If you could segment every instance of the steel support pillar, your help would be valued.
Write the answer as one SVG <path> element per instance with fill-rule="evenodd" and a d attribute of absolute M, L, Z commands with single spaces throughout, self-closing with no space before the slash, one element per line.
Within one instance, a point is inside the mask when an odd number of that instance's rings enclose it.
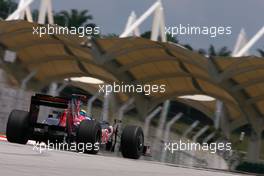
<path fill-rule="evenodd" d="M 52 82 L 49 87 L 48 94 L 52 96 L 57 96 L 57 94 L 58 84 L 56 82 Z"/>
<path fill-rule="evenodd" d="M 166 125 L 164 135 L 164 142 L 168 142 L 169 140 L 169 136 L 171 128 L 172 125 L 176 123 L 174 122 L 177 122 L 183 115 L 183 113 L 179 113 L 171 119 Z M 166 156 L 166 151 L 163 149 L 162 148 L 161 162 L 165 162 Z"/>
<path fill-rule="evenodd" d="M 116 116 L 118 116 L 118 120 L 121 121 L 122 121 L 125 113 L 134 102 L 136 100 L 133 98 L 131 98 L 121 106 L 118 111 L 118 115 Z M 120 139 L 119 139 L 116 144 L 115 149 L 115 150 L 118 154 L 119 151 L 120 145 Z M 121 123 L 118 125 L 120 130 L 118 131 L 122 131 L 122 123 Z"/>
<path fill-rule="evenodd" d="M 160 34 L 161 38 L 162 42 L 166 42 L 167 40 L 165 33 L 165 26 L 164 11 L 162 5 L 161 5 L 155 10 L 154 15 L 152 26 L 151 36 L 151 40 L 156 41 L 157 41 Z"/>
<path fill-rule="evenodd" d="M 36 75 L 37 71 L 33 71 L 31 72 L 23 79 L 21 83 L 21 87 L 20 88 L 24 90 L 25 90 L 28 82 Z"/>
<path fill-rule="evenodd" d="M 106 121 L 108 121 L 109 111 L 110 97 L 110 93 L 106 93 L 104 94 L 103 107 L 101 116 L 101 120 Z"/>
<path fill-rule="evenodd" d="M 194 122 L 193 122 L 191 126 L 184 131 L 182 136 L 187 138 L 189 133 L 196 127 L 197 127 L 200 122 L 197 120 Z"/>
<path fill-rule="evenodd" d="M 21 106 L 22 108 L 22 102 L 24 102 L 20 100 L 23 98 L 23 95 L 26 89 L 28 82 L 36 75 L 37 71 L 33 71 L 31 72 L 22 80 L 20 88 L 17 93 L 17 95 L 15 101 L 15 105 L 16 109 L 20 109 Z"/>
<path fill-rule="evenodd" d="M 59 95 L 66 86 L 67 88 L 68 82 L 63 82 L 63 84 L 58 87 L 56 91 L 56 94 Z"/>
<path fill-rule="evenodd" d="M 264 34 L 264 25 L 249 41 L 245 44 L 243 48 L 240 49 L 237 53 L 232 56 L 234 57 L 238 57 L 242 56 L 249 51 L 249 50 Z"/>
<path fill-rule="evenodd" d="M 151 40 L 156 41 L 158 40 L 158 38 L 160 30 L 160 26 L 161 14 L 161 9 L 159 8 L 157 8 L 154 13 L 153 21 L 152 26 L 151 36 Z"/>
<path fill-rule="evenodd" d="M 212 132 L 212 133 L 208 135 L 208 136 L 204 138 L 203 143 L 208 143 L 216 134 L 216 132 Z"/>
<path fill-rule="evenodd" d="M 29 7 L 30 3 L 24 10 L 20 12 L 19 19 L 24 19 L 25 17 L 26 15 L 26 17 L 29 22 L 33 22 L 32 14 L 30 9 Z M 28 2 L 31 3 L 34 1 L 32 0 L 20 0 L 20 2 L 18 6 L 18 8 L 24 7 L 23 6 L 24 4 Z"/>
<path fill-rule="evenodd" d="M 192 140 L 196 142 L 199 137 L 203 134 L 205 133 L 203 132 L 206 132 L 209 128 L 209 126 L 207 125 L 205 126 L 201 129 L 193 136 Z"/>
<path fill-rule="evenodd" d="M 124 116 L 124 114 L 129 107 L 133 104 L 135 99 L 133 98 L 131 98 L 121 106 L 118 111 L 118 120 L 121 120 L 121 122 Z"/>
<path fill-rule="evenodd" d="M 216 102 L 216 107 L 215 120 L 214 118 L 215 122 L 215 129 L 219 129 L 220 128 L 224 135 L 229 139 L 230 137 L 231 129 L 230 131 L 231 127 L 230 129 L 229 114 L 227 112 L 226 107 L 224 103 L 218 100 Z"/>
<path fill-rule="evenodd" d="M 255 132 L 257 131 L 255 130 L 251 130 L 251 133 L 249 139 L 247 155 L 247 160 L 248 158 L 249 162 L 258 162 L 260 158 L 261 149 L 262 135 L 262 131 Z"/>
<path fill-rule="evenodd" d="M 148 136 L 150 124 L 151 120 L 162 110 L 162 107 L 160 106 L 158 107 L 153 111 L 145 118 L 144 129 L 144 135 L 147 140 L 149 136 Z"/>
<path fill-rule="evenodd" d="M 236 43 L 234 47 L 234 49 L 232 53 L 232 56 L 236 55 L 241 48 L 242 50 L 242 47 L 244 47 L 248 41 L 246 33 L 244 29 L 245 28 L 242 28 L 238 36 Z M 244 53 L 243 56 L 245 56 L 249 55 L 249 52 L 248 51 Z"/>
<path fill-rule="evenodd" d="M 52 9 L 52 5 L 51 0 L 42 0 L 40 5 L 39 12 L 38 22 L 39 24 L 43 24 L 45 23 L 46 15 L 47 14 L 48 19 L 48 23 L 50 24 L 54 24 L 54 21 Z"/>
<path fill-rule="evenodd" d="M 141 16 L 128 28 L 120 35 L 120 39 L 121 38 L 129 36 L 129 34 L 131 34 L 135 29 L 139 27 L 140 24 L 144 21 L 159 7 L 160 7 L 161 3 L 162 2 L 158 1 L 152 5 L 145 13 Z"/>
<path fill-rule="evenodd" d="M 92 96 L 88 101 L 87 106 L 87 113 L 90 117 L 92 114 L 92 105 L 95 100 L 101 95 L 101 92 L 98 92 Z"/>
<path fill-rule="evenodd" d="M 221 119 L 223 108 L 223 102 L 219 100 L 217 100 L 216 103 L 216 108 L 214 121 L 215 129 L 219 129 L 220 127 Z"/>
<path fill-rule="evenodd" d="M 126 26 L 125 31 L 128 30 L 131 25 L 136 21 L 137 17 L 135 12 L 133 11 L 132 11 L 128 19 Z M 132 31 L 133 32 L 127 35 L 129 36 L 140 36 L 140 32 L 138 27 L 137 27 Z"/>
<path fill-rule="evenodd" d="M 8 16 L 6 20 L 9 21 L 9 20 L 13 20 L 24 19 L 24 18 L 26 14 L 27 19 L 29 22 L 33 22 L 32 15 L 29 7 L 30 5 L 33 1 L 34 0 L 20 0 L 18 7 L 12 14 Z"/>
<path fill-rule="evenodd" d="M 169 110 L 170 102 L 169 100 L 166 100 L 163 105 L 163 107 L 160 117 L 159 121 L 158 125 L 159 124 L 156 130 L 156 132 L 154 144 L 153 148 L 154 152 L 157 155 L 155 156 L 153 157 L 157 159 L 158 159 L 161 157 L 158 155 L 162 153 L 158 153 L 161 151 L 161 145 L 163 130 L 166 122 L 167 116 Z"/>

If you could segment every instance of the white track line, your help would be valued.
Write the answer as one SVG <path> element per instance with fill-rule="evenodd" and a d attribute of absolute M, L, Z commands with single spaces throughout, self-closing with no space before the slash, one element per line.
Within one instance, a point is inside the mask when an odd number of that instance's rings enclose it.
<path fill-rule="evenodd" d="M 0 141 L 7 141 L 7 140 L 6 136 L 0 135 Z M 27 143 L 28 144 L 33 145 L 37 142 L 30 140 L 29 140 Z"/>
<path fill-rule="evenodd" d="M 0 136 L 0 141 L 7 141 L 6 136 Z"/>

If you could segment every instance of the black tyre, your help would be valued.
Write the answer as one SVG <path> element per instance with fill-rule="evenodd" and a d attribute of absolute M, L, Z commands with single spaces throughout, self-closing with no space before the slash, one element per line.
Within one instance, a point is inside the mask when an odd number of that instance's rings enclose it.
<path fill-rule="evenodd" d="M 86 153 L 92 154 L 96 154 L 98 153 L 101 140 L 101 127 L 99 123 L 95 121 L 87 120 L 85 120 L 81 122 L 79 127 L 77 131 L 77 137 L 76 141 L 78 145 L 81 144 L 85 146 L 83 152 Z M 80 152 L 80 149 L 79 150 Z"/>
<path fill-rule="evenodd" d="M 142 155 L 144 146 L 144 135 L 141 127 L 137 126 L 129 125 L 130 126 L 126 126 L 123 131 L 121 137 L 121 150 L 123 157 L 127 158 L 136 159 L 137 159 Z"/>
<path fill-rule="evenodd" d="M 8 119 L 6 131 L 6 136 L 8 141 L 13 143 L 26 144 L 28 140 L 29 117 L 29 113 L 25 111 L 19 110 L 13 110 L 10 114 Z"/>

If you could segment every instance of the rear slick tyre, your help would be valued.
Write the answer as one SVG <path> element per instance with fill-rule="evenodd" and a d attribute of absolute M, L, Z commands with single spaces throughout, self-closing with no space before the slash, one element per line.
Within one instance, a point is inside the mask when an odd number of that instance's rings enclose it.
<path fill-rule="evenodd" d="M 84 146 L 84 150 L 82 151 L 78 150 L 81 152 L 87 153 L 90 154 L 96 154 L 100 151 L 99 150 L 101 139 L 101 127 L 99 123 L 95 121 L 91 120 L 83 120 L 80 124 L 77 133 L 77 139 L 76 141 L 79 147 L 80 144 Z"/>
<path fill-rule="evenodd" d="M 28 136 L 29 120 L 29 113 L 25 111 L 19 110 L 13 110 L 10 114 L 8 119 L 6 131 L 6 136 L 8 141 L 14 143 L 22 144 L 26 144 L 28 140 Z"/>
<path fill-rule="evenodd" d="M 121 137 L 121 152 L 124 158 L 138 159 L 143 154 L 144 142 L 144 135 L 141 127 L 137 126 L 129 125 L 130 126 L 126 126 L 123 131 Z"/>

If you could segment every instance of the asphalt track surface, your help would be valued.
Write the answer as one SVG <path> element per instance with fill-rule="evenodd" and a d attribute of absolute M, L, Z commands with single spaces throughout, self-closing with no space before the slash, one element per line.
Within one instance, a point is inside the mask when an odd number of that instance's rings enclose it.
<path fill-rule="evenodd" d="M 33 145 L 21 145 L 0 141 L 0 175 L 3 176 L 75 176 L 86 176 L 90 175 L 95 176 L 223 176 L 242 175 L 219 171 L 206 170 L 165 165 L 160 163 L 141 160 L 131 160 L 112 156 L 92 155 L 66 151 L 48 151 L 39 153 L 39 151 L 33 150 Z"/>

